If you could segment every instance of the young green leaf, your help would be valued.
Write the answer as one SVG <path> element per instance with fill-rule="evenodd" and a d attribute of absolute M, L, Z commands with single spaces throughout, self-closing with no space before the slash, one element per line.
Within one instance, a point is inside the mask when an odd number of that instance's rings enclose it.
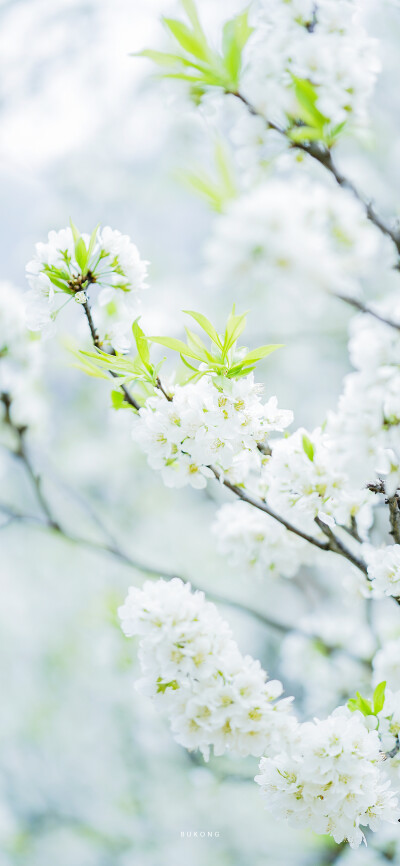
<path fill-rule="evenodd" d="M 178 339 L 166 337 L 160 337 L 151 337 L 147 338 L 152 342 L 164 346 L 180 353 L 187 356 L 195 359 L 201 361 L 203 360 L 202 356 L 190 350 L 188 346 L 182 341 Z"/>
<path fill-rule="evenodd" d="M 125 398 L 123 392 L 118 390 L 111 390 L 111 397 L 112 405 L 115 410 L 119 410 L 125 407 L 123 405 L 125 402 Z M 128 406 L 128 404 L 125 405 Z"/>
<path fill-rule="evenodd" d="M 248 23 L 248 10 L 245 11 L 226 23 L 223 30 L 223 38 L 222 42 L 224 61 L 225 67 L 231 79 L 232 90 L 239 85 L 239 78 L 242 62 L 242 51 L 253 30 Z"/>
<path fill-rule="evenodd" d="M 163 22 L 183 49 L 190 55 L 194 55 L 198 59 L 205 61 L 209 61 L 209 54 L 207 44 L 203 36 L 197 32 L 191 30 L 182 22 L 178 20 L 164 17 Z"/>
<path fill-rule="evenodd" d="M 313 462 L 314 456 L 314 447 L 312 442 L 306 434 L 303 434 L 302 441 L 302 443 L 303 449 L 308 458 L 311 462 Z"/>
<path fill-rule="evenodd" d="M 78 264 L 80 268 L 82 273 L 85 271 L 86 266 L 87 262 L 88 254 L 85 243 L 81 236 L 75 243 L 75 257 Z"/>
<path fill-rule="evenodd" d="M 360 693 L 356 692 L 356 699 L 350 699 L 347 704 L 348 708 L 353 712 L 357 710 L 361 712 L 365 716 L 373 715 L 374 714 L 372 706 L 370 702 L 362 697 Z"/>
<path fill-rule="evenodd" d="M 385 700 L 386 680 L 377 685 L 373 694 L 373 706 L 374 714 L 377 715 L 383 708 Z"/>
<path fill-rule="evenodd" d="M 74 242 L 75 243 L 79 240 L 80 236 L 80 232 L 79 230 L 73 222 L 71 218 L 69 220 L 72 233 Z"/>
<path fill-rule="evenodd" d="M 143 331 L 138 323 L 140 319 L 136 319 L 133 323 L 132 330 L 135 340 L 139 356 L 141 360 L 145 366 L 149 371 L 152 369 L 150 361 L 150 353 L 147 339 Z"/>
<path fill-rule="evenodd" d="M 256 362 L 266 357 L 278 349 L 283 347 L 283 344 L 272 344 L 259 347 L 247 353 L 241 360 L 241 362 L 247 364 Z"/>
<path fill-rule="evenodd" d="M 194 311 L 188 310 L 183 310 L 184 313 L 192 317 L 200 326 L 210 338 L 215 345 L 222 349 L 222 344 L 219 336 L 216 330 L 210 321 L 202 314 Z"/>

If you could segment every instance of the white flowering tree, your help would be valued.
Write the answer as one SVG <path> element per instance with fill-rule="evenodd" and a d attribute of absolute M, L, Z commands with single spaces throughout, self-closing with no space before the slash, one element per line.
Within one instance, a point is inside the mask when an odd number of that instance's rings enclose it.
<path fill-rule="evenodd" d="M 214 601 L 171 573 L 131 589 L 119 613 L 124 634 L 139 637 L 139 658 L 143 676 L 136 685 L 164 713 L 176 741 L 205 760 L 229 754 L 260 759 L 256 782 L 272 815 L 334 839 L 338 858 L 377 832 L 376 851 L 388 860 L 400 817 L 400 637 L 378 643 L 373 619 L 380 604 L 399 618 L 400 590 L 400 234 L 394 219 L 385 219 L 346 173 L 336 155 L 344 141 L 360 147 L 368 129 L 368 103 L 379 69 L 377 45 L 367 34 L 358 0 L 259 0 L 225 24 L 217 49 L 205 32 L 193 0 L 182 0 L 182 19 L 164 18 L 169 41 L 164 50 L 147 48 L 141 52 L 174 87 L 182 88 L 218 132 L 215 173 L 190 172 L 185 179 L 216 211 L 206 251 L 208 277 L 215 289 L 228 283 L 239 309 L 253 298 L 254 314 L 264 321 L 278 294 L 295 307 L 317 308 L 327 297 L 356 311 L 350 326 L 349 356 L 354 371 L 345 376 L 341 397 L 315 429 L 296 428 L 293 413 L 257 383 L 258 370 L 280 345 L 245 346 L 246 315 L 233 306 L 223 326 L 198 311 L 187 310 L 186 337 L 146 335 L 139 321 L 139 299 L 151 307 L 151 288 L 147 294 L 147 264 L 128 237 L 105 226 L 85 235 L 74 225 L 50 233 L 27 266 L 28 292 L 23 299 L 7 284 L 1 284 L 0 385 L 4 424 L 10 432 L 10 445 L 33 481 L 45 525 L 59 534 L 69 534 L 55 518 L 29 456 L 29 429 L 34 420 L 41 361 L 66 305 L 76 302 L 87 322 L 92 343 L 73 349 L 77 367 L 110 384 L 113 408 L 130 416 L 133 441 L 168 488 L 219 486 L 222 500 L 212 528 L 217 548 L 236 571 L 256 575 L 268 593 L 269 582 L 301 581 L 314 600 L 308 615 L 282 638 L 282 670 L 303 692 L 306 719 L 278 680 L 270 680 L 258 660 L 242 654 Z M 268 626 L 285 632 L 285 627 L 250 607 L 246 608 Z M 103 548 L 129 562 L 129 556 L 109 542 Z M 324 716 L 321 691 L 336 708 Z M 350 606 L 356 625 L 350 635 L 345 624 Z M 2 504 L 5 519 L 16 516 Z"/>

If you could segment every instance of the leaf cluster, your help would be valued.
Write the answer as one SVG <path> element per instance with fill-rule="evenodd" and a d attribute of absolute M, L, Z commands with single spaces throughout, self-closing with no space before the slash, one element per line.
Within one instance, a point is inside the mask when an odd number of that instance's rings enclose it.
<path fill-rule="evenodd" d="M 348 708 L 353 712 L 357 710 L 361 712 L 364 716 L 377 715 L 383 708 L 385 699 L 386 681 L 383 681 L 377 685 L 373 694 L 372 701 L 366 699 L 358 692 L 356 692 L 356 697 L 349 700 L 347 704 Z"/>
<path fill-rule="evenodd" d="M 237 341 L 245 328 L 247 313 L 237 314 L 234 306 L 228 318 L 225 329 L 223 334 L 219 334 L 207 317 L 200 313 L 189 310 L 183 311 L 195 321 L 209 338 L 211 342 L 210 349 L 198 334 L 186 327 L 187 342 L 171 337 L 155 336 L 149 337 L 150 341 L 178 352 L 184 365 L 192 371 L 191 379 L 196 379 L 206 374 L 212 374 L 230 379 L 236 379 L 247 375 L 254 370 L 257 362 L 266 357 L 278 348 L 280 344 L 263 345 L 249 352 L 237 349 Z"/>
<path fill-rule="evenodd" d="M 288 131 L 289 138 L 295 143 L 302 144 L 316 141 L 325 144 L 328 148 L 332 146 L 346 125 L 346 121 L 336 125 L 332 125 L 329 118 L 324 115 L 317 107 L 318 93 L 316 87 L 307 79 L 302 79 L 292 76 L 293 86 L 297 102 L 296 115 L 296 122 Z"/>
<path fill-rule="evenodd" d="M 163 69 L 163 77 L 183 80 L 191 85 L 194 92 L 201 96 L 208 87 L 221 87 L 228 92 L 238 91 L 242 62 L 242 51 L 253 31 L 248 22 L 248 9 L 239 14 L 224 24 L 221 51 L 217 51 L 211 47 L 199 19 L 194 0 L 180 0 L 188 20 L 188 24 L 176 19 L 164 17 L 163 23 L 179 47 L 178 53 L 169 53 L 148 49 L 139 52 L 138 56 L 147 57 Z"/>

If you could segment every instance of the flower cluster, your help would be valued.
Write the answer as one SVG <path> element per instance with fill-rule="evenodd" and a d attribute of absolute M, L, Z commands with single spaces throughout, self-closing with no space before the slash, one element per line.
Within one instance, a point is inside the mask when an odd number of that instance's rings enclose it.
<path fill-rule="evenodd" d="M 371 495 L 368 491 L 350 487 L 348 476 L 336 467 L 335 454 L 331 452 L 329 438 L 319 428 L 309 434 L 301 427 L 291 436 L 274 442 L 272 453 L 263 470 L 263 483 L 268 493 L 268 501 L 280 514 L 289 515 L 295 525 L 309 532 L 315 532 L 315 518 L 331 526 L 335 524 L 350 526 L 354 519 L 357 523 L 359 530 L 364 533 L 371 523 L 371 510 L 369 504 Z"/>
<path fill-rule="evenodd" d="M 278 124 L 286 127 L 289 118 L 298 118 L 298 108 L 293 85 L 294 80 L 307 80 L 313 85 L 316 95 L 316 108 L 335 127 L 350 119 L 356 123 L 364 123 L 368 101 L 374 85 L 379 66 L 375 41 L 367 36 L 360 18 L 361 4 L 354 0 L 322 0 L 316 4 L 311 0 L 261 0 L 258 4 L 259 13 L 256 19 L 256 33 L 249 45 L 247 67 L 242 79 L 242 91 L 259 110 Z"/>
<path fill-rule="evenodd" d="M 94 230 L 91 236 L 79 233 L 73 226 L 57 231 L 49 231 L 47 243 L 37 243 L 35 257 L 26 266 L 27 279 L 31 288 L 26 297 L 28 326 L 33 330 L 47 329 L 56 316 L 60 306 L 60 300 L 64 303 L 63 295 L 73 296 L 78 303 L 84 304 L 87 299 L 87 289 L 93 285 L 99 288 L 98 303 L 102 315 L 100 323 L 103 338 L 112 342 L 118 351 L 127 351 L 131 343 L 129 332 L 136 310 L 136 293 L 146 287 L 147 263 L 141 259 L 138 250 L 128 237 L 108 227 Z"/>
<path fill-rule="evenodd" d="M 400 485 L 400 331 L 368 315 L 356 316 L 352 323 L 349 347 L 351 361 L 357 370 L 345 378 L 344 389 L 336 412 L 328 415 L 327 433 L 332 441 L 336 443 L 336 452 L 341 465 L 355 483 L 361 484 L 374 481 L 377 475 L 385 478 L 385 488 L 387 495 L 392 496 Z M 400 308 L 396 297 L 388 296 L 385 301 L 373 306 L 377 313 L 395 322 L 400 320 Z"/>
<path fill-rule="evenodd" d="M 349 192 L 303 178 L 296 179 L 276 177 L 237 198 L 227 205 L 225 212 L 217 217 L 213 236 L 207 245 L 206 252 L 210 279 L 218 284 L 233 285 L 247 293 L 249 285 L 263 291 L 273 290 L 275 294 L 284 291 L 301 300 L 312 291 L 326 291 L 347 295 L 360 295 L 360 281 L 372 281 L 380 268 L 380 274 L 394 265 L 396 252 L 392 243 L 367 221 L 362 206 Z"/>
<path fill-rule="evenodd" d="M 400 726 L 400 691 L 394 692 L 386 688 L 384 704 L 382 709 L 378 714 L 378 727 L 382 750 L 387 754 L 387 760 L 385 767 L 395 786 L 399 786 L 400 766 L 400 752 L 398 748 L 399 744 Z"/>
<path fill-rule="evenodd" d="M 380 548 L 375 548 L 368 544 L 363 545 L 364 558 L 366 562 L 368 570 L 368 576 L 371 582 L 373 590 L 380 595 L 400 597 L 400 544 L 387 545 Z"/>
<path fill-rule="evenodd" d="M 360 827 L 369 827 L 376 831 L 382 821 L 397 822 L 399 814 L 398 802 L 390 786 L 390 781 L 382 768 L 379 736 L 377 731 L 367 731 L 360 713 L 353 713 L 343 708 L 339 708 L 325 720 L 300 724 L 287 750 L 274 757 L 263 757 L 260 763 L 260 773 L 255 779 L 267 801 L 266 806 L 278 818 L 286 817 L 294 825 L 311 828 L 317 834 L 331 834 L 337 843 L 347 840 L 351 847 L 358 847 L 365 837 Z"/>
<path fill-rule="evenodd" d="M 143 676 L 137 686 L 156 700 L 159 707 L 168 716 L 176 741 L 190 750 L 199 748 L 206 758 L 212 745 L 215 755 L 221 755 L 228 751 L 236 754 L 260 756 L 283 748 L 296 721 L 290 711 L 291 699 L 277 700 L 283 691 L 279 681 L 268 681 L 258 661 L 241 654 L 226 622 L 220 617 L 214 604 L 206 602 L 202 592 L 191 592 L 190 586 L 177 579 L 170 581 L 146 582 L 143 589 L 131 588 L 125 603 L 119 612 L 126 636 L 141 635 L 139 655 Z"/>
<path fill-rule="evenodd" d="M 39 381 L 42 370 L 42 353 L 40 345 L 29 332 L 26 325 L 24 300 L 22 292 L 9 282 L 0 282 L 0 395 L 14 424 L 22 426 L 38 424 L 42 418 L 45 410 L 40 393 Z"/>
<path fill-rule="evenodd" d="M 264 443 L 272 432 L 281 431 L 292 422 L 292 412 L 278 409 L 276 397 L 271 397 L 265 405 L 260 400 L 260 389 L 251 375 L 237 380 L 224 380 L 224 386 L 219 387 L 215 378 L 206 375 L 195 383 L 175 386 L 171 401 L 158 394 L 149 398 L 135 420 L 134 437 L 148 456 L 149 466 L 161 471 L 164 483 L 170 487 L 181 487 L 189 484 L 196 488 L 205 487 L 207 478 L 214 477 L 210 464 L 235 484 L 243 482 L 252 468 L 258 469 L 261 464 L 261 455 L 256 445 Z"/>
<path fill-rule="evenodd" d="M 245 503 L 240 501 L 223 505 L 218 511 L 212 529 L 216 539 L 218 549 L 221 554 L 227 556 L 230 563 L 240 568 L 245 574 L 253 573 L 260 577 L 281 577 L 290 578 L 297 573 L 300 563 L 311 562 L 315 556 L 314 549 L 306 541 L 290 532 L 274 519 Z"/>

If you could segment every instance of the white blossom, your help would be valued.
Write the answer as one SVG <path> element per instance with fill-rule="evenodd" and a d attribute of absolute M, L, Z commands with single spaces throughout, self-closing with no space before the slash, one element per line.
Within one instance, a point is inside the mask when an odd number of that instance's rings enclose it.
<path fill-rule="evenodd" d="M 392 243 L 381 235 L 377 228 L 367 221 L 363 207 L 350 192 L 301 177 L 274 177 L 229 203 L 224 212 L 216 218 L 213 234 L 206 247 L 206 253 L 209 277 L 212 282 L 236 288 L 248 294 L 249 287 L 265 292 L 287 292 L 308 305 L 312 302 L 311 292 L 325 291 L 354 296 L 360 294 L 360 281 L 373 282 L 375 275 L 389 272 L 395 261 L 396 252 Z"/>
<path fill-rule="evenodd" d="M 315 532 L 315 519 L 318 518 L 329 525 L 350 525 L 353 518 L 359 521 L 361 526 L 369 526 L 371 519 L 369 501 L 371 494 L 367 491 L 350 487 L 348 476 L 335 466 L 335 455 L 331 453 L 329 438 L 318 428 L 311 433 L 301 428 L 290 436 L 274 442 L 271 456 L 263 469 L 262 479 L 268 494 L 268 501 L 278 513 L 289 516 L 294 524 L 310 532 Z"/>
<path fill-rule="evenodd" d="M 214 604 L 205 601 L 203 592 L 191 592 L 190 585 L 175 579 L 170 581 L 145 582 L 143 589 L 131 588 L 124 605 L 119 611 L 123 630 L 127 636 L 141 635 L 139 657 L 143 675 L 137 686 L 156 700 L 158 706 L 168 717 L 176 740 L 188 749 L 200 749 L 207 758 L 211 745 L 216 756 L 228 751 L 236 754 L 256 756 L 278 750 L 285 743 L 296 723 L 290 711 L 291 699 L 279 699 L 282 692 L 282 685 L 277 681 L 269 681 L 259 662 L 241 654 L 226 622 L 220 617 Z"/>
<path fill-rule="evenodd" d="M 219 552 L 228 557 L 228 561 L 248 574 L 253 572 L 259 577 L 282 577 L 290 578 L 294 576 L 302 563 L 311 562 L 314 557 L 314 549 L 305 541 L 288 530 L 274 519 L 244 502 L 224 504 L 218 511 L 212 529 L 216 539 Z"/>
<path fill-rule="evenodd" d="M 242 82 L 243 94 L 268 118 L 286 127 L 289 118 L 297 118 L 298 112 L 293 85 L 293 78 L 310 81 L 314 86 L 317 96 L 316 106 L 334 127 L 350 119 L 354 124 L 365 124 L 368 101 L 380 67 L 376 42 L 366 34 L 360 15 L 362 5 L 354 0 L 322 0 L 317 5 L 310 0 L 261 0 L 258 4 L 259 13 L 255 19 L 256 33 L 248 44 L 247 63 Z"/>
<path fill-rule="evenodd" d="M 255 777 L 266 800 L 266 807 L 278 818 L 286 817 L 292 824 L 312 829 L 315 833 L 332 835 L 337 843 L 347 839 L 351 847 L 357 847 L 365 839 L 361 827 L 369 827 L 373 830 L 377 830 L 382 821 L 397 822 L 399 813 L 398 801 L 390 787 L 390 781 L 382 768 L 379 737 L 377 731 L 367 731 L 360 713 L 351 713 L 341 707 L 326 719 L 300 724 L 287 749 L 277 756 L 261 758 L 260 774 Z"/>
<path fill-rule="evenodd" d="M 96 306 L 102 338 L 111 342 L 115 336 L 116 348 L 121 351 L 127 351 L 131 343 L 131 326 L 137 312 L 137 294 L 146 287 L 147 262 L 142 260 L 136 246 L 131 241 L 129 237 L 107 227 L 97 230 L 91 238 L 83 233 L 80 240 L 84 245 L 87 256 L 83 269 L 76 242 L 71 227 L 57 231 L 49 231 L 47 243 L 36 243 L 35 256 L 25 267 L 30 290 L 26 296 L 27 320 L 31 330 L 48 330 L 65 300 L 63 294 L 73 297 L 80 304 L 85 303 L 88 286 L 96 293 Z"/>
<path fill-rule="evenodd" d="M 242 483 L 251 469 L 259 469 L 261 462 L 261 454 L 256 446 L 266 441 L 271 432 L 282 431 L 292 420 L 292 412 L 278 409 L 276 397 L 272 397 L 263 405 L 260 398 L 260 386 L 256 385 L 252 374 L 238 380 L 226 380 L 223 388 L 217 387 L 212 377 L 203 376 L 198 382 L 174 386 L 172 400 L 168 401 L 160 394 L 150 397 L 135 420 L 133 436 L 145 452 L 151 467 L 161 471 L 164 482 L 168 487 L 181 487 L 188 484 L 199 489 L 207 484 L 206 478 L 213 477 L 210 464 L 234 483 Z"/>
<path fill-rule="evenodd" d="M 392 544 L 377 548 L 366 543 L 363 547 L 363 553 L 368 569 L 368 576 L 372 584 L 372 588 L 377 591 L 377 593 L 389 596 L 400 597 L 400 544 Z"/>
<path fill-rule="evenodd" d="M 43 355 L 41 345 L 27 329 L 25 312 L 24 295 L 17 287 L 3 280 L 0 284 L 0 394 L 4 394 L 9 403 L 8 410 L 12 423 L 21 426 L 40 426 L 46 413 L 45 407 L 41 392 L 41 380 L 43 372 Z"/>

